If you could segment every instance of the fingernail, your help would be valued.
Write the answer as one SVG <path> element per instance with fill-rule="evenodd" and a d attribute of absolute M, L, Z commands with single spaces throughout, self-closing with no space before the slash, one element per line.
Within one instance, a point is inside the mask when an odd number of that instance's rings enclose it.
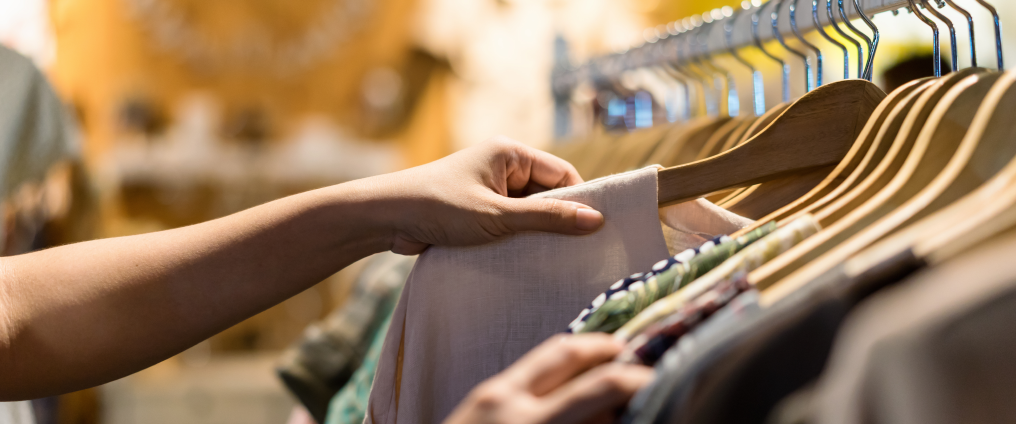
<path fill-rule="evenodd" d="M 575 224 L 576 228 L 582 231 L 590 231 L 598 229 L 603 223 L 603 217 L 601 213 L 593 209 L 579 208 L 576 214 L 576 222 Z"/>

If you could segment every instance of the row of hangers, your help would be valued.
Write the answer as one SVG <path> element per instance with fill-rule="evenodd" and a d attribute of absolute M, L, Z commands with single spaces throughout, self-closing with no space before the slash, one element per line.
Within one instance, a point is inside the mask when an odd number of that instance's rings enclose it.
<path fill-rule="evenodd" d="M 1016 73 L 1003 71 L 1000 18 L 994 8 L 983 0 L 972 0 L 993 14 L 998 71 L 979 67 L 973 42 L 975 29 L 971 14 L 953 0 L 944 0 L 944 4 L 966 17 L 971 41 L 971 68 L 957 69 L 955 25 L 926 0 L 907 0 L 913 14 L 931 28 L 935 59 L 935 76 L 912 81 L 887 94 L 871 83 L 871 69 L 880 36 L 877 29 L 856 0 L 854 6 L 874 34 L 853 41 L 867 46 L 867 57 L 856 73 L 860 78 L 822 84 L 820 75 L 805 96 L 759 113 L 738 116 L 696 117 L 677 125 L 659 127 L 562 146 L 556 153 L 572 161 L 586 178 L 654 163 L 669 166 L 659 172 L 659 202 L 660 206 L 705 197 L 732 211 L 757 219 L 757 224 L 742 231 L 737 236 L 774 220 L 782 226 L 810 213 L 824 229 L 749 274 L 747 280 L 763 291 L 762 304 L 772 304 L 828 271 L 849 264 L 848 274 L 867 271 L 888 256 L 907 253 L 933 265 L 1002 233 L 1016 232 L 1016 144 L 1009 135 L 1016 132 L 1016 121 L 1008 117 L 1016 107 Z M 722 77 L 730 74 L 713 63 L 700 44 L 697 56 L 674 51 L 693 45 L 714 26 L 723 26 L 728 39 L 740 13 L 731 13 L 719 20 L 682 30 L 609 61 L 619 70 L 653 67 L 693 86 L 693 74 L 707 84 L 705 68 Z M 749 8 L 755 47 L 763 49 L 757 30 L 764 9 L 774 7 L 771 25 L 775 31 L 780 9 L 788 4 L 796 10 L 795 0 L 776 0 Z M 938 24 L 919 7 L 949 28 L 954 72 L 941 76 Z M 674 54 L 662 60 L 647 60 L 648 51 L 669 47 Z M 828 39 L 818 19 L 818 0 L 812 0 L 812 13 L 818 32 Z M 607 86 L 608 72 L 600 71 L 598 85 Z M 844 14 L 842 19 L 850 31 L 859 34 Z M 812 48 L 795 27 L 794 32 L 808 49 Z M 780 44 L 791 51 L 783 37 L 775 35 Z M 732 48 L 726 52 L 746 64 Z M 826 0 L 829 15 L 832 1 Z"/>

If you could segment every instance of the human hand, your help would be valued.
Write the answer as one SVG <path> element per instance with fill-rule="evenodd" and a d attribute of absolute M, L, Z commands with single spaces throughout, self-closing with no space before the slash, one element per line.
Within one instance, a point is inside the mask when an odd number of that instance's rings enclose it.
<path fill-rule="evenodd" d="M 540 231 L 582 236 L 596 231 L 603 223 L 602 214 L 584 205 L 555 199 L 532 199 L 519 197 L 550 189 L 569 186 L 583 182 L 574 167 L 563 160 L 505 137 L 495 137 L 479 145 L 456 153 L 432 163 L 372 179 L 376 192 L 384 194 L 377 213 L 389 216 L 392 222 L 391 251 L 402 254 L 419 254 L 430 245 L 474 245 L 486 243 L 520 231 Z"/>
<path fill-rule="evenodd" d="M 556 336 L 546 341 L 521 358 L 509 368 L 477 386 L 446 420 L 443 424 L 544 424 L 613 423 L 616 419 L 617 409 L 627 403 L 637 390 L 651 381 L 653 376 L 652 368 L 612 362 L 605 364 L 620 352 L 623 346 L 606 334 L 583 334 L 571 336 Z"/>

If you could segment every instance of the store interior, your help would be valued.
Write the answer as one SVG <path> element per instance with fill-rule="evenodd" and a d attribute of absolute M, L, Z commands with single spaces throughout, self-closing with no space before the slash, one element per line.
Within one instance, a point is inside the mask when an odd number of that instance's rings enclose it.
<path fill-rule="evenodd" d="M 205 222 L 296 193 L 423 165 L 501 134 L 571 161 L 586 181 L 658 163 L 666 167 L 720 157 L 763 131 L 777 132 L 769 111 L 818 97 L 845 80 L 871 82 L 855 89 L 879 88 L 878 101 L 922 78 L 936 78 L 976 67 L 994 71 L 1016 58 L 1016 31 L 1004 31 L 1016 18 L 1016 2 L 988 0 L 996 15 L 979 0 L 916 1 L 918 13 L 896 0 L 837 1 L 810 0 L 388 0 L 220 1 L 180 0 L 20 0 L 0 2 L 0 45 L 6 46 L 5 61 L 24 60 L 40 72 L 39 90 L 56 96 L 53 105 L 26 96 L 23 103 L 0 107 L 1 165 L 29 177 L 2 176 L 3 256 L 10 256 L 75 242 L 148 233 Z M 353 373 L 385 335 L 378 328 L 391 311 L 413 262 L 385 255 L 363 259 L 301 293 L 150 368 L 99 387 L 31 401 L 38 424 L 255 424 L 360 423 L 364 411 L 336 411 L 345 390 L 370 390 L 371 377 Z M 833 161 L 769 171 L 766 177 L 816 181 L 797 191 L 760 188 L 758 192 L 733 192 L 721 183 L 711 190 L 676 189 L 673 202 L 703 197 L 745 218 L 762 221 L 779 207 L 808 194 L 848 152 L 844 148 Z M 694 150 L 649 155 L 637 148 L 672 128 L 704 124 L 712 125 Z M 774 139 L 800 140 L 805 150 L 824 149 L 837 141 L 775 134 Z M 30 132 L 23 118 L 10 111 L 29 106 L 41 110 Z M 873 112 L 858 117 L 851 143 Z M 793 414 L 792 401 L 782 402 L 782 420 Z M 847 107 L 831 102 L 818 115 Z M 39 157 L 25 160 L 24 143 Z M 827 125 L 826 117 L 800 117 Z M 348 336 L 348 327 L 367 333 Z"/>

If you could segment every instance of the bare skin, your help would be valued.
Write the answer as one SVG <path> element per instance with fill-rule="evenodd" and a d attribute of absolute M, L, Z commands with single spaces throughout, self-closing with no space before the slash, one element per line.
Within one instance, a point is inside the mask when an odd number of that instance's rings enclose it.
<path fill-rule="evenodd" d="M 461 246 L 483 244 L 520 231 L 543 231 L 574 235 L 591 234 L 603 224 L 602 215 L 583 205 L 559 200 L 514 198 L 534 191 L 580 184 L 581 179 L 569 163 L 505 138 L 497 138 L 423 166 L 294 195 L 209 222 L 162 232 L 86 242 L 0 259 L 0 401 L 38 398 L 99 385 L 144 369 L 298 293 L 363 257 L 386 250 L 404 254 L 418 254 L 431 245 Z M 524 409 L 525 402 L 492 403 L 480 388 L 449 418 L 468 417 L 467 422 L 543 422 L 573 399 L 576 405 L 591 399 L 589 392 L 567 388 L 572 380 L 603 378 L 611 399 L 627 399 L 648 377 L 643 368 L 627 373 L 638 376 L 623 382 L 613 380 L 622 366 L 594 367 L 616 354 L 617 346 L 604 339 L 576 337 L 571 341 L 542 346 L 481 388 L 522 375 L 551 382 L 512 392 L 512 399 L 535 398 L 554 392 L 558 408 L 545 407 L 528 415 L 536 421 L 518 421 L 519 414 L 474 415 L 481 411 L 500 410 L 510 405 Z M 573 360 L 570 367 L 547 366 L 561 361 L 554 353 L 567 355 L 579 345 L 592 355 Z"/>

